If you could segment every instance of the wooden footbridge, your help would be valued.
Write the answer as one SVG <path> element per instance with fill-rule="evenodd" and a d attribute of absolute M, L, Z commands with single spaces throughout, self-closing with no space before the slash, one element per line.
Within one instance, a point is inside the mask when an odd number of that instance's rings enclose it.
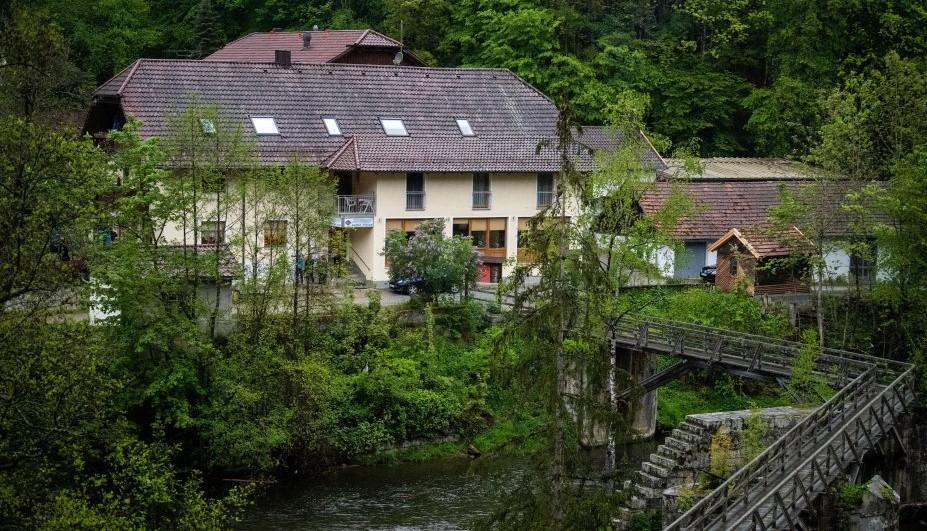
<path fill-rule="evenodd" d="M 667 527 L 666 530 L 690 530 L 741 529 L 749 530 L 808 529 L 801 517 L 803 513 L 813 513 L 814 500 L 837 480 L 860 466 L 865 455 L 885 437 L 894 437 L 901 443 L 897 428 L 899 417 L 915 399 L 913 368 L 910 364 L 834 349 L 823 349 L 813 371 L 824 377 L 838 391 L 830 399 Z M 673 356 L 679 362 L 639 383 L 645 391 L 654 389 L 689 370 L 701 367 L 723 370 L 743 376 L 773 380 L 788 378 L 802 345 L 797 343 L 683 323 L 625 318 L 615 324 L 612 339 L 616 345 L 634 350 Z"/>

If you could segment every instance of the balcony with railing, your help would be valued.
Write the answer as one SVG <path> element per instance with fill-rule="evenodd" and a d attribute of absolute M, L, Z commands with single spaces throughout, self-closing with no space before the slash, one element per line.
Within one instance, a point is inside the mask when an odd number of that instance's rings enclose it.
<path fill-rule="evenodd" d="M 491 191 L 472 191 L 472 209 L 487 209 L 491 208 Z"/>
<path fill-rule="evenodd" d="M 374 194 L 365 194 L 361 195 L 340 195 L 336 196 L 337 202 L 337 212 L 332 221 L 332 227 L 357 228 L 371 228 L 373 225 L 373 219 L 376 212 L 376 200 Z"/>
<path fill-rule="evenodd" d="M 366 194 L 362 195 L 341 195 L 337 196 L 338 206 L 338 214 L 342 216 L 368 216 L 372 217 L 375 213 L 376 209 L 376 202 L 374 194 Z"/>

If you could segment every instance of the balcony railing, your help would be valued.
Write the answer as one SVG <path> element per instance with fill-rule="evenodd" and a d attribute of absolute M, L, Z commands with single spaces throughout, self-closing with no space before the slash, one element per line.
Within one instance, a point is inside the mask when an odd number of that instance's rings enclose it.
<path fill-rule="evenodd" d="M 338 204 L 338 215 L 374 215 L 376 208 L 375 194 L 366 194 L 364 195 L 341 195 L 337 196 Z"/>
<path fill-rule="evenodd" d="M 553 191 L 537 191 L 537 208 L 545 208 L 550 207 L 553 201 L 554 193 Z"/>
<path fill-rule="evenodd" d="M 406 210 L 424 210 L 425 196 L 425 191 L 407 191 Z"/>
<path fill-rule="evenodd" d="M 491 205 L 491 191 L 473 191 L 472 196 L 472 209 L 489 209 Z"/>

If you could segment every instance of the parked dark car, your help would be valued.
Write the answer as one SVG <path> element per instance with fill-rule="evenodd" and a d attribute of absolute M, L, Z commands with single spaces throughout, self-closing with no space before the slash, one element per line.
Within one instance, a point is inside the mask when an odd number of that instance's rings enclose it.
<path fill-rule="evenodd" d="M 716 278 L 716 266 L 704 266 L 700 272 L 700 276 L 704 282 L 714 283 Z"/>
<path fill-rule="evenodd" d="M 442 289 L 435 289 L 435 286 L 429 284 L 425 278 L 417 277 L 412 278 L 406 278 L 390 280 L 388 284 L 391 290 L 401 294 L 413 295 L 420 291 L 429 291 L 442 292 L 459 293 L 460 287 L 455 285 Z"/>
<path fill-rule="evenodd" d="M 407 295 L 415 295 L 418 291 L 420 289 L 425 286 L 425 278 L 416 277 L 414 278 L 401 278 L 389 281 L 389 288 L 397 293 L 403 293 Z"/>

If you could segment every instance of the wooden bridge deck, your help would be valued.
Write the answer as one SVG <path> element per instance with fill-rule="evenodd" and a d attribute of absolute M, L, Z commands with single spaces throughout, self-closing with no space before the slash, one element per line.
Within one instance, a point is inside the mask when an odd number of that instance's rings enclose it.
<path fill-rule="evenodd" d="M 757 530 L 805 528 L 800 519 L 801 512 L 812 509 L 814 499 L 823 492 L 854 463 L 859 464 L 867 452 L 886 436 L 899 436 L 895 427 L 899 416 L 915 399 L 913 368 L 910 364 L 834 349 L 824 349 L 814 368 L 815 372 L 827 378 L 840 391 L 666 528 L 670 530 L 744 529 Z M 788 377 L 802 344 L 695 325 L 653 320 L 625 319 L 616 324 L 613 339 L 616 345 L 678 357 L 681 361 L 677 365 L 708 366 L 751 377 L 777 378 Z M 653 386 L 681 371 L 685 368 L 675 366 L 649 378 L 643 383 Z"/>

